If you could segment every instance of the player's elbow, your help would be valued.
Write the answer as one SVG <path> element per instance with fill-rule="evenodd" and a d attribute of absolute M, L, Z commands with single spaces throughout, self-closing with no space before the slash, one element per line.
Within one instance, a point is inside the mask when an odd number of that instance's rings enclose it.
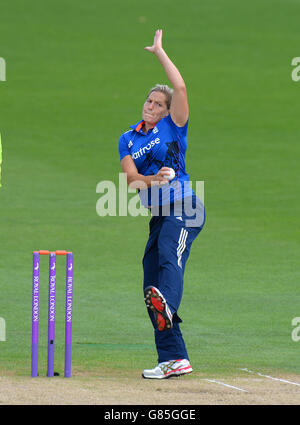
<path fill-rule="evenodd" d="M 183 80 L 179 82 L 175 85 L 173 85 L 174 92 L 176 92 L 178 94 L 182 95 L 186 95 L 187 93 L 186 85 L 185 84 L 184 80 Z"/>
<path fill-rule="evenodd" d="M 139 189 L 140 187 L 140 182 L 141 184 L 138 174 L 134 173 L 132 174 L 127 174 L 127 183 L 130 188 L 135 189 Z"/>
<path fill-rule="evenodd" d="M 128 186 L 132 189 L 135 189 L 144 190 L 148 188 L 147 182 L 145 181 L 143 176 L 139 174 L 130 174 L 132 175 L 127 175 L 127 182 Z"/>
<path fill-rule="evenodd" d="M 137 176 L 137 174 L 135 173 L 127 173 L 126 176 L 128 186 L 129 186 L 136 180 Z"/>

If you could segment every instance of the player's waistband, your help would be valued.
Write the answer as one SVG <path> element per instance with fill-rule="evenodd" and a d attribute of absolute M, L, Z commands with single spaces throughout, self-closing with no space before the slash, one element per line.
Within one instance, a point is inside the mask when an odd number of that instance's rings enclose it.
<path fill-rule="evenodd" d="M 196 196 L 193 191 L 193 194 L 185 197 L 172 203 L 161 205 L 148 207 L 151 212 L 151 216 L 176 216 L 180 217 L 184 216 L 186 217 L 193 218 L 198 210 L 204 211 L 204 205 L 202 201 Z"/>

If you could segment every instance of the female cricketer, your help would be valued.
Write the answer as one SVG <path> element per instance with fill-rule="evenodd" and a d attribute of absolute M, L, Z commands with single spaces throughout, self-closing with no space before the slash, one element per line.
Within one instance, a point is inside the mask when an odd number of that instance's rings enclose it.
<path fill-rule="evenodd" d="M 179 325 L 182 321 L 178 314 L 183 291 L 183 280 L 185 268 L 192 244 L 204 225 L 205 219 L 205 208 L 190 186 L 185 164 L 185 155 L 187 147 L 187 133 L 189 113 L 186 85 L 180 73 L 168 56 L 162 46 L 162 30 L 156 30 L 153 45 L 144 48 L 156 56 L 163 68 L 172 87 L 158 84 L 150 90 L 143 107 L 141 120 L 128 131 L 121 135 L 119 142 L 119 150 L 122 170 L 127 176 L 127 184 L 138 190 L 142 204 L 150 209 L 152 217 L 149 224 L 150 232 L 143 259 L 144 283 L 144 298 L 153 327 L 158 357 L 158 365 L 152 369 L 145 369 L 142 374 L 143 378 L 160 379 L 191 373 L 192 369 Z"/>

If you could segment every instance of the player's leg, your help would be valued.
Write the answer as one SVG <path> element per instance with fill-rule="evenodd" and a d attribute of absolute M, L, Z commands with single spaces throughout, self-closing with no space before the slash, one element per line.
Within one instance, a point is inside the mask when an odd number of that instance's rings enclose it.
<path fill-rule="evenodd" d="M 192 244 L 202 229 L 204 224 L 204 212 L 200 204 L 198 214 L 199 220 L 195 222 L 197 226 L 187 226 L 188 220 L 192 218 L 192 214 L 189 216 L 183 212 L 181 221 L 178 216 L 172 215 L 165 217 L 160 232 L 158 240 L 159 270 L 159 289 L 165 301 L 168 305 L 173 315 L 173 328 L 171 331 L 161 332 L 155 331 L 156 343 L 159 354 L 159 361 L 163 362 L 171 358 L 184 358 L 188 359 L 188 355 L 186 349 L 179 325 L 181 321 L 177 313 L 182 298 L 185 267 L 189 256 Z M 196 207 L 196 198 L 193 205 Z"/>
<path fill-rule="evenodd" d="M 154 314 L 152 310 L 149 307 L 147 310 L 153 326 L 154 328 L 155 341 L 158 354 L 158 363 L 174 359 L 188 359 L 188 357 L 179 326 L 181 320 L 175 312 L 173 319 L 173 329 L 163 332 L 159 331 L 157 321 L 157 314 Z M 164 218 L 156 217 L 150 221 L 150 232 L 143 259 L 144 283 L 144 290 L 148 287 L 159 289 L 160 285 L 159 280 L 160 265 L 159 264 L 158 238 Z"/>

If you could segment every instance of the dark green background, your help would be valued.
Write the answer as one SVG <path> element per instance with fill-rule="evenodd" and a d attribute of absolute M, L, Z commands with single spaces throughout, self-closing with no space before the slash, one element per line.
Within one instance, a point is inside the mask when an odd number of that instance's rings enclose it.
<path fill-rule="evenodd" d="M 38 249 L 65 249 L 74 251 L 75 271 L 73 334 L 73 372 L 81 373 L 112 369 L 140 371 L 155 365 L 156 359 L 152 330 L 143 302 L 141 261 L 147 236 L 149 217 L 99 217 L 96 213 L 96 184 L 104 179 L 118 182 L 119 165 L 118 138 L 129 126 L 140 119 L 142 106 L 148 89 L 156 83 L 168 83 L 156 58 L 144 50 L 144 46 L 151 44 L 155 29 L 162 28 L 164 32 L 164 47 L 183 74 L 189 92 L 190 120 L 186 161 L 191 180 L 205 180 L 206 226 L 194 244 L 186 271 L 185 288 L 180 314 L 184 320 L 182 328 L 194 370 L 203 373 L 236 373 L 239 367 L 260 368 L 300 372 L 299 344 L 291 340 L 292 319 L 300 314 L 299 277 L 299 212 L 299 96 L 300 84 L 291 80 L 291 59 L 299 55 L 299 24 L 300 2 L 295 0 L 253 0 L 249 2 L 234 0 L 136 1 L 2 0 L 0 18 L 0 56 L 6 59 L 8 81 L 0 83 L 0 128 L 3 146 L 3 186 L 0 191 L 0 316 L 6 320 L 7 342 L 0 342 L 0 374 L 28 375 L 30 371 L 32 251 Z M 56 369 L 62 373 L 64 341 L 64 259 L 59 257 L 57 290 Z M 40 334 L 41 348 L 41 374 L 45 373 L 47 320 L 47 259 L 43 258 Z"/>

